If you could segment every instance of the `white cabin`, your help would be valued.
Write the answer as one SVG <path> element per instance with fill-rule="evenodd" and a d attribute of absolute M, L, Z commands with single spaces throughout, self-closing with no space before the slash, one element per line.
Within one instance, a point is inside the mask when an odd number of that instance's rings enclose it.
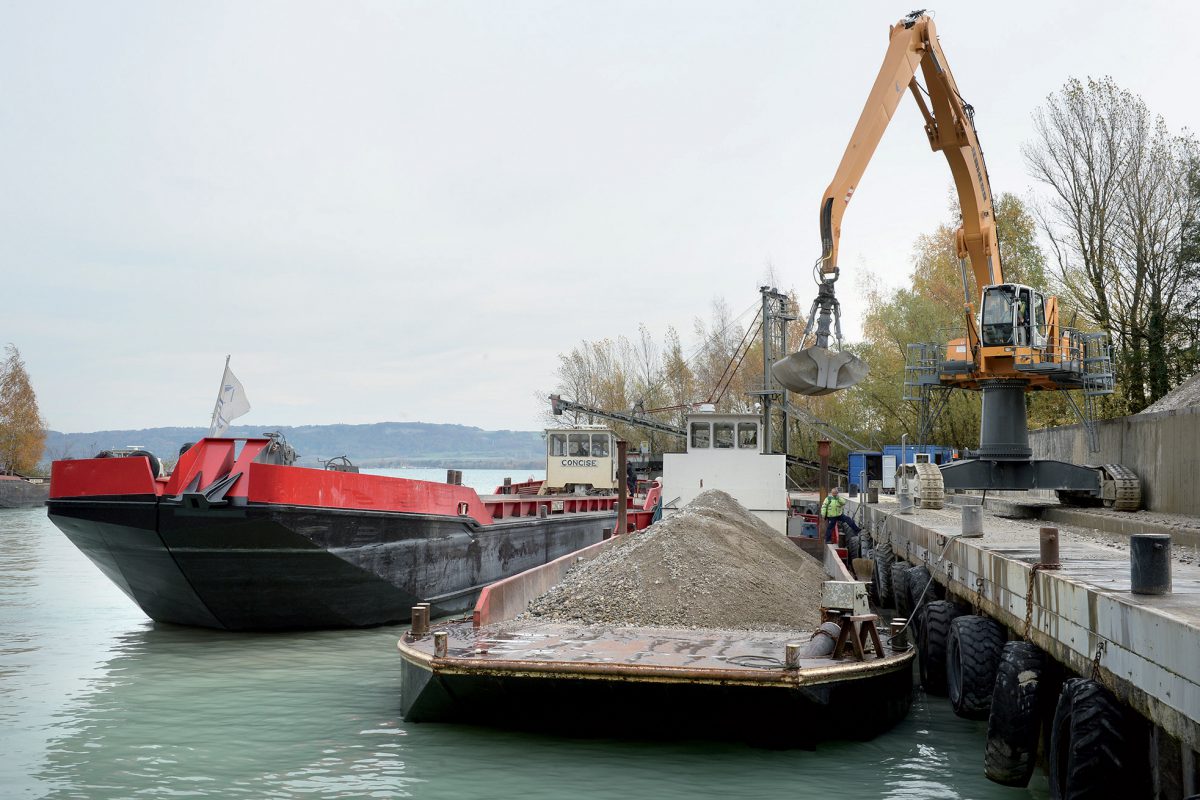
<path fill-rule="evenodd" d="M 580 492 L 596 491 L 605 492 L 615 491 L 617 487 L 617 471 L 615 437 L 611 430 L 603 426 L 579 426 L 574 428 L 546 429 L 545 434 L 547 451 L 546 476 L 543 491 Z"/>
<path fill-rule="evenodd" d="M 666 453 L 663 457 L 662 495 L 665 516 L 677 511 L 706 489 L 719 489 L 728 493 L 743 505 L 781 533 L 786 533 L 788 498 L 786 487 L 786 457 L 781 454 L 764 454 L 761 416 L 754 414 L 721 414 L 701 412 L 687 415 L 687 449 L 685 453 Z"/>

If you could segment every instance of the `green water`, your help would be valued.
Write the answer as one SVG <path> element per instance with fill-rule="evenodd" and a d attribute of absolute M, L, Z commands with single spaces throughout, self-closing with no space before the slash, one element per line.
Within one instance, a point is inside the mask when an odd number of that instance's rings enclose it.
<path fill-rule="evenodd" d="M 61 535 L 40 510 L 0 511 L 0 798 L 483 798 L 878 798 L 1045 798 L 1048 793 L 1040 776 L 1031 790 L 1005 789 L 982 778 L 983 724 L 956 719 L 943 699 L 919 699 L 907 721 L 870 744 L 825 744 L 814 752 L 772 751 L 731 744 L 564 739 L 459 726 L 403 723 L 398 712 L 399 659 L 394 650 L 399 628 L 300 634 L 238 635 L 153 624 Z"/>

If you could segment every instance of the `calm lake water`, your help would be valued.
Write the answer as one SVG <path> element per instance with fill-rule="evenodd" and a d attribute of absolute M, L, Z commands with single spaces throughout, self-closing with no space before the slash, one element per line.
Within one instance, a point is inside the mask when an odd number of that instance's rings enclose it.
<path fill-rule="evenodd" d="M 461 726 L 403 723 L 398 711 L 399 661 L 394 645 L 403 628 L 295 634 L 228 634 L 152 623 L 50 524 L 42 510 L 0 510 L 0 797 L 5 798 L 476 798 L 789 798 L 1046 798 L 1045 780 L 1039 776 L 1031 790 L 1005 789 L 982 778 L 983 724 L 958 720 L 943 699 L 919 700 L 908 719 L 892 732 L 866 744 L 826 744 L 811 752 L 762 750 L 740 745 L 687 741 L 660 743 L 566 739 Z M 491 490 L 505 472 L 464 470 L 464 482 Z"/>

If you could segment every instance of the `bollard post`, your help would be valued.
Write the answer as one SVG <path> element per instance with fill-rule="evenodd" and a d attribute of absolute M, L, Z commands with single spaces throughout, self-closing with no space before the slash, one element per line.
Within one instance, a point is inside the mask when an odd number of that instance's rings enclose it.
<path fill-rule="evenodd" d="M 890 645 L 893 650 L 899 652 L 907 651 L 909 648 L 906 627 L 908 620 L 904 618 L 894 618 L 890 624 Z"/>
<path fill-rule="evenodd" d="M 411 633 L 414 638 L 422 637 L 428 633 L 428 619 L 425 615 L 428 609 L 418 605 L 411 608 Z"/>
<path fill-rule="evenodd" d="M 448 633 L 445 631 L 436 631 L 433 633 L 434 647 L 434 657 L 445 658 L 448 654 Z"/>
<path fill-rule="evenodd" d="M 446 474 L 446 483 L 450 485 L 454 485 L 454 478 L 455 470 L 451 469 L 447 469 Z"/>
<path fill-rule="evenodd" d="M 1059 530 L 1055 527 L 1040 527 L 1039 531 L 1040 549 L 1040 563 L 1042 569 L 1057 569 L 1061 568 L 1059 549 Z"/>
<path fill-rule="evenodd" d="M 1132 534 L 1130 544 L 1131 570 L 1131 591 L 1137 594 L 1160 595 L 1171 593 L 1171 538 L 1169 534 Z"/>
<path fill-rule="evenodd" d="M 913 503 L 906 485 L 898 489 L 897 493 L 899 508 L 899 513 L 905 515 L 913 514 Z"/>
<path fill-rule="evenodd" d="M 878 504 L 879 500 L 879 488 L 873 486 L 868 488 L 867 493 L 867 504 Z"/>
<path fill-rule="evenodd" d="M 961 508 L 961 538 L 978 538 L 983 536 L 982 514 L 983 508 L 979 505 L 963 505 Z"/>
<path fill-rule="evenodd" d="M 790 642 L 785 644 L 785 670 L 798 670 L 799 666 L 801 647 L 799 643 Z"/>

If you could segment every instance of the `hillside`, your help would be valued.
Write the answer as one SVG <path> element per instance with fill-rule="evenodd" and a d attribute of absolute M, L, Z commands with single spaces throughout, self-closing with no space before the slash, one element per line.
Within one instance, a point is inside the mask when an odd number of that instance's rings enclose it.
<path fill-rule="evenodd" d="M 471 468 L 536 468 L 544 465 L 543 440 L 539 431 L 488 431 L 469 426 L 412 422 L 382 422 L 362 425 L 264 426 L 232 426 L 230 433 L 234 436 L 257 436 L 268 430 L 280 430 L 300 455 L 302 464 L 316 465 L 318 460 L 344 455 L 360 466 L 409 466 Z M 206 428 L 162 427 L 138 430 L 121 430 L 75 433 L 47 432 L 44 460 L 90 457 L 105 449 L 137 445 L 167 460 L 173 459 L 183 444 L 196 441 L 204 435 Z"/>

